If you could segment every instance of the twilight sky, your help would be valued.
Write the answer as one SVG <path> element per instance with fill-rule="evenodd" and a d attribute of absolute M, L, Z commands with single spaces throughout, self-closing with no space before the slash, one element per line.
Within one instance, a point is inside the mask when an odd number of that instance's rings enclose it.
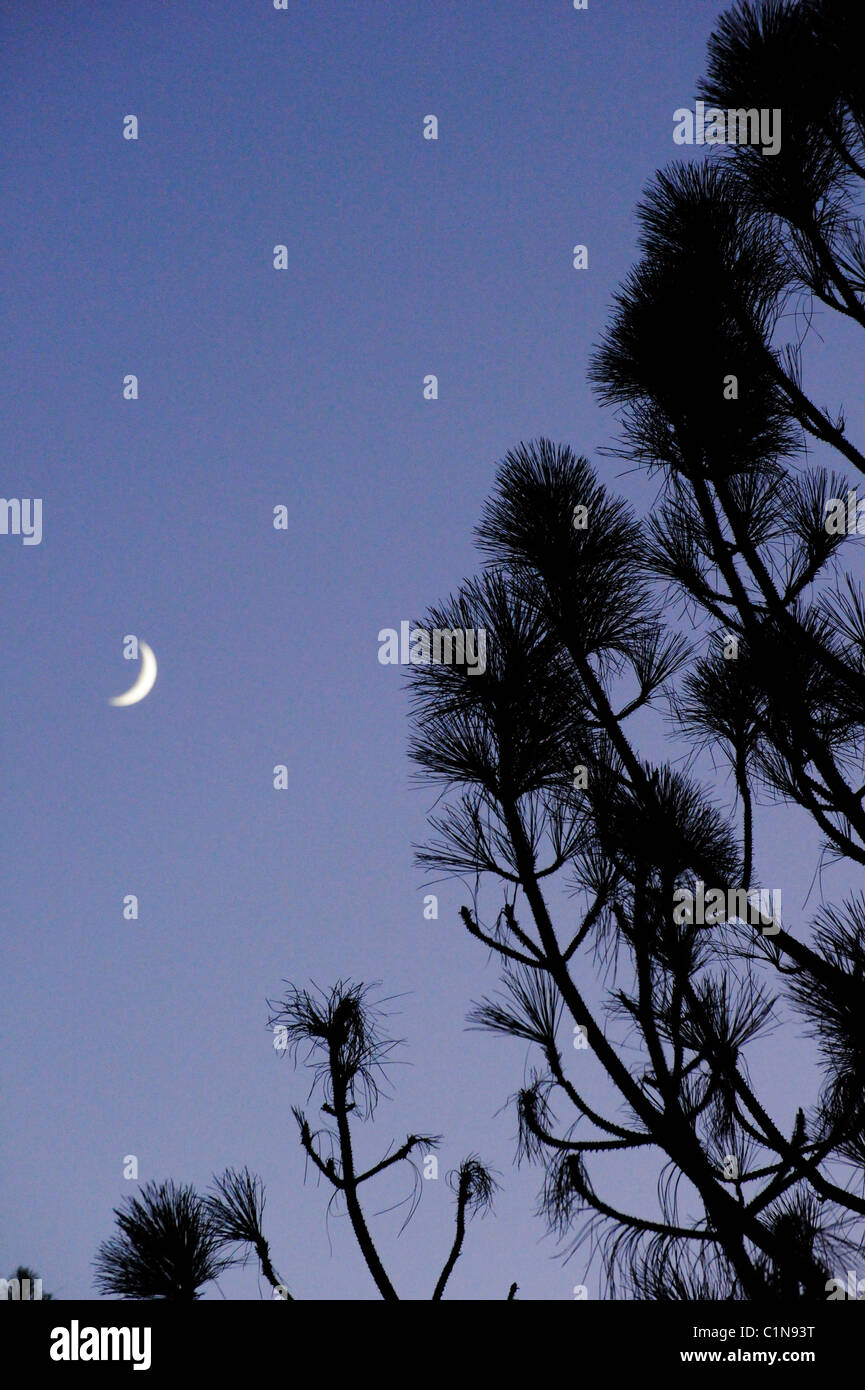
<path fill-rule="evenodd" d="M 5 923 L 2 969 L 0 1275 L 33 1264 L 57 1298 L 94 1298 L 90 1260 L 113 1229 L 112 1208 L 138 1187 L 122 1177 L 124 1155 L 137 1155 L 140 1176 L 206 1185 L 212 1172 L 246 1164 L 265 1179 L 272 1258 L 297 1297 L 375 1297 L 345 1218 L 324 1219 L 329 1192 L 306 1180 L 290 1104 L 305 1103 L 310 1079 L 273 1050 L 266 1002 L 284 981 L 381 980 L 407 1047 L 361 1150 L 372 1161 L 413 1129 L 444 1133 L 439 1182 L 425 1182 L 420 1210 L 400 1237 L 401 1211 L 371 1222 L 401 1295 L 428 1298 L 451 1242 L 453 1201 L 443 1173 L 473 1150 L 497 1167 L 503 1187 L 494 1215 L 473 1223 L 448 1295 L 500 1299 L 515 1279 L 525 1299 L 568 1299 L 581 1279 L 599 1296 L 587 1251 L 563 1267 L 534 1210 L 541 1170 L 513 1168 L 515 1113 L 506 1103 L 535 1059 L 517 1042 L 464 1030 L 471 1001 L 496 989 L 498 970 L 457 919 L 468 892 L 457 882 L 427 886 L 412 858 L 435 793 L 412 785 L 403 672 L 377 663 L 377 631 L 418 615 L 480 566 L 471 535 L 501 456 L 520 441 L 546 434 L 592 456 L 604 480 L 645 512 L 656 486 L 596 452 L 615 441 L 615 421 L 593 401 L 584 374 L 617 286 L 636 256 L 634 206 L 656 167 L 700 153 L 673 145 L 673 110 L 692 103 L 717 0 L 592 0 L 584 13 L 567 0 L 361 0 L 208 0 L 208 4 L 6 0 L 0 18 L 3 289 L 1 495 L 43 498 L 42 544 L 0 534 L 4 836 L 0 845 Z M 778 886 L 797 930 L 816 908 L 814 836 L 791 812 L 767 809 L 757 824 L 761 881 Z M 835 324 L 806 354 L 815 396 L 833 406 L 845 398 L 854 434 L 859 370 Z M 131 709 L 109 707 L 138 669 L 121 656 L 126 633 L 150 643 L 160 667 L 153 694 Z M 769 1048 L 754 1070 L 784 1122 L 814 1095 L 793 1089 L 789 1048 L 780 1067 Z M 628 1161 L 600 1184 L 622 1206 L 638 1209 L 655 1184 Z M 365 1190 L 370 1214 L 407 1194 L 406 1178 Z M 254 1266 L 220 1281 L 225 1297 L 258 1297 Z M 647 720 L 643 756 L 663 757 L 660 725 Z M 423 920 L 423 892 L 439 893 L 439 921 Z M 589 246 L 589 270 L 572 269 L 574 244 Z M 273 765 L 288 765 L 290 789 L 273 790 Z M 424 115 L 439 116 L 439 141 L 423 140 Z M 123 896 L 138 894 L 139 920 L 123 920 Z M 122 399 L 125 374 L 139 376 L 139 400 Z M 425 374 L 438 375 L 439 400 L 422 399 Z M 832 897 L 847 887 L 836 869 L 822 878 Z M 288 506 L 289 530 L 272 529 L 275 505 Z M 289 270 L 273 269 L 274 245 L 287 245 Z M 128 113 L 139 117 L 139 140 L 121 135 Z"/>

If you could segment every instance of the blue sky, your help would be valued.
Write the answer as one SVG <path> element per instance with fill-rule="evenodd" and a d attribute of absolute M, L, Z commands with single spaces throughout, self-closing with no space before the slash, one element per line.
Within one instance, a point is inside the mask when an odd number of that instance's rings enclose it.
<path fill-rule="evenodd" d="M 501 456 L 520 441 L 547 434 L 594 458 L 603 478 L 645 512 L 656 488 L 596 453 L 616 432 L 586 386 L 586 362 L 636 250 L 635 204 L 656 167 L 694 154 L 672 144 L 673 110 L 691 103 L 709 31 L 724 6 L 711 0 L 595 0 L 581 13 L 566 0 L 315 0 L 276 12 L 269 0 L 158 5 L 10 0 L 0 18 L 5 336 L 2 342 L 3 496 L 43 498 L 43 543 L 0 535 L 4 834 L 1 847 L 4 914 L 0 1265 L 33 1264 L 58 1298 L 94 1297 L 90 1263 L 124 1195 L 123 1155 L 137 1154 L 140 1176 L 206 1184 L 212 1172 L 248 1163 L 268 1186 L 267 1227 L 275 1262 L 298 1297 L 374 1297 L 345 1219 L 324 1220 L 327 1193 L 305 1177 L 290 1104 L 305 1102 L 308 1081 L 272 1050 L 265 999 L 290 981 L 378 980 L 397 1003 L 405 1060 L 363 1146 L 372 1158 L 416 1128 L 445 1134 L 441 1172 L 477 1150 L 500 1171 L 498 1215 L 473 1224 L 450 1296 L 501 1298 L 514 1278 L 524 1298 L 565 1299 L 583 1277 L 595 1297 L 599 1286 L 582 1255 L 563 1268 L 533 1211 L 542 1173 L 513 1167 L 513 1095 L 531 1061 L 518 1044 L 464 1030 L 470 1001 L 496 988 L 498 971 L 460 926 L 461 884 L 439 884 L 439 921 L 423 920 L 424 878 L 411 859 L 435 793 L 412 786 L 403 675 L 377 662 L 377 632 L 419 614 L 479 567 L 471 535 Z M 400 1293 L 428 1297 L 450 1244 L 453 1199 L 443 1180 L 425 1183 L 420 1211 L 400 1237 L 401 1212 L 373 1222 Z M 816 866 L 811 833 L 785 811 L 769 810 L 757 826 L 764 882 L 779 883 L 798 912 Z M 160 667 L 153 694 L 127 710 L 106 703 L 133 680 L 121 643 L 130 632 L 151 644 Z M 859 376 L 836 328 L 812 357 L 818 397 L 834 403 Z M 784 1115 L 800 1102 L 767 1053 L 764 1078 Z M 653 1184 L 624 1169 L 615 1178 L 623 1206 L 644 1200 Z M 253 1268 L 220 1282 L 225 1297 L 258 1297 Z M 374 1192 L 371 1212 L 406 1194 L 405 1180 Z M 662 756 L 659 726 L 647 724 L 646 756 Z M 574 244 L 589 247 L 589 270 L 572 269 Z M 289 790 L 273 790 L 273 765 L 289 767 Z M 122 399 L 125 374 L 139 376 L 139 400 Z M 439 141 L 422 139 L 427 113 L 439 116 Z M 122 139 L 126 114 L 138 115 L 139 140 Z M 289 270 L 273 270 L 274 245 L 288 247 Z M 439 400 L 422 399 L 426 374 L 438 376 Z M 275 505 L 288 506 L 288 531 L 272 529 Z M 121 914 L 128 893 L 139 895 L 139 920 Z"/>

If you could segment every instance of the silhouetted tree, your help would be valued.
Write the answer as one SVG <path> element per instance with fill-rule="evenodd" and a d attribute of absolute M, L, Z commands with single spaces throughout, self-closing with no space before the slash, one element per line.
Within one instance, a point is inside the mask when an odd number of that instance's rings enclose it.
<path fill-rule="evenodd" d="M 642 258 L 626 280 L 590 372 L 603 401 L 619 409 L 624 439 L 612 453 L 660 475 L 663 494 L 643 527 L 600 487 L 587 462 L 545 440 L 507 455 L 479 535 L 493 568 L 429 617 L 436 626 L 487 626 L 490 658 L 485 675 L 433 664 L 414 668 L 417 762 L 456 794 L 420 862 L 461 874 L 492 875 L 505 884 L 505 903 L 490 930 L 466 907 L 465 927 L 505 959 L 505 996 L 475 1009 L 476 1023 L 538 1043 L 546 1065 L 519 1095 L 520 1151 L 547 1163 L 543 1206 L 553 1226 L 583 1239 L 604 1229 L 607 1273 L 644 1298 L 826 1298 L 826 1272 L 849 1251 L 861 1252 L 865 1155 L 865 901 L 859 895 L 819 913 L 809 941 L 781 922 L 769 937 L 729 911 L 710 931 L 671 921 L 672 893 L 695 877 L 725 890 L 751 887 L 759 842 L 754 825 L 755 791 L 798 805 L 814 819 L 832 856 L 865 865 L 865 603 L 860 586 L 837 568 L 846 537 L 827 525 L 830 499 L 847 499 L 847 480 L 802 458 L 808 440 L 865 472 L 865 456 L 848 436 L 844 414 L 816 404 L 805 388 L 802 357 L 815 303 L 865 328 L 865 254 L 861 202 L 865 163 L 865 91 L 858 59 L 860 8 L 840 0 L 768 0 L 734 6 L 718 23 L 700 96 L 717 110 L 778 109 L 784 125 L 777 155 L 745 143 L 711 147 L 704 163 L 675 165 L 656 176 L 639 210 Z M 821 1097 L 785 1134 L 754 1092 L 745 1069 L 746 1047 L 770 1024 L 777 984 L 812 1026 L 826 1079 Z M 723 752 L 732 768 L 742 814 L 741 839 L 684 773 L 643 763 L 624 722 L 665 691 L 679 736 Z M 598 1194 L 587 1163 L 638 1147 L 664 1153 L 658 1218 L 626 1213 Z M 580 1027 L 627 1110 L 623 1124 L 590 1104 L 564 1068 L 557 1039 L 560 1010 Z M 629 982 L 610 991 L 610 1017 L 631 1028 L 616 1041 L 590 1012 L 578 977 L 579 952 L 594 946 L 596 960 Z M 584 905 L 578 928 L 556 931 L 543 881 L 565 870 Z M 691 652 L 683 647 L 654 579 L 686 599 Z M 685 1176 L 703 1208 L 689 1225 L 678 1218 L 677 1190 Z M 577 1128 L 554 1132 L 553 1097 L 577 1114 Z M 624 1063 L 635 1036 L 642 1058 Z"/>
<path fill-rule="evenodd" d="M 435 837 L 419 853 L 420 862 L 439 871 L 498 879 L 505 898 L 492 926 L 480 921 L 478 899 L 461 910 L 465 928 L 504 960 L 503 993 L 475 1007 L 473 1023 L 538 1045 L 544 1064 L 517 1096 L 520 1155 L 545 1161 L 542 1208 L 555 1231 L 601 1242 L 609 1281 L 642 1297 L 824 1298 L 830 1268 L 851 1247 L 837 1206 L 860 1200 L 832 1183 L 823 1165 L 840 1137 L 800 1115 L 789 1136 L 779 1129 L 749 1083 L 745 1052 L 774 1020 L 771 987 L 777 953 L 770 924 L 747 907 L 744 918 L 726 910 L 713 925 L 675 918 L 674 894 L 699 879 L 726 892 L 752 889 L 749 866 L 732 828 L 693 779 L 669 765 L 643 762 L 625 725 L 685 672 L 691 653 L 681 634 L 667 630 L 661 595 L 645 560 L 645 528 L 570 449 L 543 440 L 507 454 L 478 532 L 488 571 L 428 614 L 422 628 L 486 630 L 486 670 L 432 661 L 410 667 L 415 728 L 411 752 L 424 774 L 453 794 L 431 819 Z M 642 1149 L 661 1157 L 658 1212 L 629 1213 L 597 1188 L 598 1175 L 613 1180 L 615 1156 Z M 623 1115 L 590 1102 L 561 1056 L 560 1023 L 564 1013 L 615 1090 Z M 576 922 L 557 928 L 548 890 L 560 874 L 582 905 Z M 599 968 L 610 985 L 603 1022 L 588 1001 L 586 986 Z M 680 1215 L 682 1177 L 699 1213 Z M 573 1117 L 564 1130 L 555 1123 L 555 1105 L 565 1105 Z M 809 1187 L 832 1204 L 811 1201 Z"/>
<path fill-rule="evenodd" d="M 283 999 L 273 1003 L 269 1027 L 281 1030 L 284 1051 L 296 1058 L 300 1049 L 308 1047 L 304 1060 L 323 1096 L 321 1109 L 335 1124 L 313 1129 L 303 1111 L 293 1106 L 303 1152 L 334 1189 L 333 1199 L 343 1199 L 358 1245 L 381 1297 L 392 1302 L 399 1297 L 374 1241 L 359 1199 L 362 1185 L 399 1164 L 409 1164 L 415 1176 L 408 1221 L 416 1208 L 421 1190 L 415 1158 L 438 1148 L 438 1136 L 415 1134 L 364 1171 L 358 1172 L 351 1127 L 372 1119 L 389 1058 L 400 1043 L 380 1033 L 381 1008 L 371 1000 L 368 986 L 340 980 L 331 990 L 312 992 L 290 985 Z M 120 1233 L 102 1244 L 95 1260 L 97 1285 L 103 1293 L 124 1298 L 191 1300 L 199 1298 L 202 1287 L 233 1265 L 243 1265 L 254 1254 L 275 1296 L 294 1302 L 294 1296 L 275 1269 L 263 1227 L 266 1194 L 261 1178 L 247 1170 L 227 1169 L 213 1180 L 211 1190 L 203 1196 L 190 1187 L 177 1187 L 172 1183 L 151 1183 L 115 1213 Z M 455 1237 L 430 1297 L 440 1301 L 463 1247 L 468 1219 L 489 1210 L 498 1185 L 489 1167 L 472 1154 L 447 1176 L 456 1198 Z M 517 1288 L 512 1283 L 507 1299 L 513 1299 Z"/>
<path fill-rule="evenodd" d="M 651 520 L 650 564 L 706 618 L 738 638 L 739 660 L 725 663 L 714 645 L 685 679 L 678 707 L 684 729 L 722 745 L 735 769 L 750 859 L 753 788 L 805 809 L 819 828 L 831 858 L 865 865 L 865 603 L 859 581 L 839 566 L 850 557 L 850 535 L 830 522 L 856 483 L 812 462 L 807 441 L 865 472 L 865 457 L 847 432 L 844 412 L 818 406 L 805 389 L 803 357 L 816 303 L 854 327 L 865 327 L 865 247 L 861 210 L 865 164 L 865 85 L 856 58 L 861 16 L 856 6 L 832 0 L 739 4 L 723 17 L 709 44 L 708 73 L 699 94 L 717 108 L 776 107 L 784 114 L 779 154 L 766 158 L 752 145 L 718 145 L 705 165 L 674 168 L 656 178 L 640 210 L 643 257 L 628 279 L 591 371 L 603 399 L 622 408 L 626 456 L 661 473 L 665 498 Z M 827 1078 L 822 1101 L 806 1126 L 824 1155 L 839 1154 L 862 1170 L 865 1155 L 865 1036 L 861 1024 L 865 959 L 862 899 L 858 895 L 817 915 L 810 943 L 783 926 L 769 953 L 819 1040 Z M 864 1199 L 827 1181 L 810 1164 L 808 1183 L 861 1218 Z M 794 342 L 783 331 L 794 313 L 804 332 Z M 737 398 L 724 398 L 729 373 L 737 379 Z M 700 353 L 682 357 L 681 344 L 699 341 Z M 801 1156 L 793 1172 L 806 1173 Z"/>
<path fill-rule="evenodd" d="M 187 1302 L 197 1300 L 204 1285 L 218 1278 L 233 1261 L 222 1254 L 223 1242 L 204 1200 L 190 1185 L 178 1186 L 169 1181 L 146 1183 L 139 1196 L 131 1196 L 114 1212 L 119 1233 L 102 1244 L 94 1262 L 96 1270 L 95 1283 L 102 1293 L 119 1298 Z"/>
<path fill-rule="evenodd" d="M 351 1132 L 352 1124 L 371 1119 L 380 1096 L 379 1085 L 385 1063 L 399 1043 L 379 1033 L 380 1010 L 371 1004 L 366 986 L 341 981 L 326 994 L 314 995 L 291 985 L 282 1000 L 270 1006 L 275 1009 L 268 1026 L 284 1028 L 287 1048 L 296 1058 L 298 1049 L 308 1045 L 306 1064 L 313 1068 L 324 1098 L 321 1109 L 336 1125 L 313 1131 L 302 1109 L 293 1108 L 305 1154 L 345 1203 L 357 1243 L 381 1296 L 391 1302 L 399 1297 L 372 1239 L 360 1202 L 360 1186 L 400 1162 L 413 1166 L 415 1187 L 409 1218 L 419 1201 L 420 1187 L 413 1156 L 439 1147 L 439 1136 L 409 1134 L 403 1144 L 361 1173 L 357 1172 Z M 456 1229 L 453 1244 L 431 1296 L 439 1301 L 463 1246 L 467 1216 L 489 1211 L 497 1184 L 490 1169 L 475 1155 L 467 1157 L 448 1178 L 456 1196 Z"/>

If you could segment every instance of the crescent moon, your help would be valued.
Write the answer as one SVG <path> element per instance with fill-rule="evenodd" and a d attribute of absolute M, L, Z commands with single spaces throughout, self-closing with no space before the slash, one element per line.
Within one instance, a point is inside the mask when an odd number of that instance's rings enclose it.
<path fill-rule="evenodd" d="M 116 706 L 129 706 L 142 700 L 150 693 L 156 680 L 157 672 L 157 665 L 155 657 L 150 647 L 143 640 L 139 645 L 141 664 L 137 678 L 132 687 L 124 693 L 109 700 L 110 704 Z"/>

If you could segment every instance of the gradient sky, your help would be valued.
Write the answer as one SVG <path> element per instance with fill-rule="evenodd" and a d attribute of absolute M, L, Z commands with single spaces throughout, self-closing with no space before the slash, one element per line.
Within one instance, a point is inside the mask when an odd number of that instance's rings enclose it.
<path fill-rule="evenodd" d="M 586 361 L 636 249 L 635 204 L 656 167 L 697 154 L 672 144 L 673 109 L 692 103 L 710 28 L 725 6 L 712 0 L 595 0 L 581 13 L 567 0 L 291 0 L 286 13 L 261 0 L 159 3 L 7 0 L 0 16 L 3 286 L 3 496 L 43 498 L 42 545 L 0 535 L 4 938 L 2 967 L 0 1274 L 29 1263 L 58 1298 L 94 1298 L 91 1262 L 119 1201 L 138 1187 L 122 1178 L 123 1155 L 137 1154 L 141 1177 L 207 1184 L 211 1173 L 246 1164 L 264 1178 L 272 1257 L 297 1297 L 376 1297 L 344 1218 L 324 1219 L 329 1192 L 307 1179 L 290 1105 L 306 1101 L 309 1079 L 273 1050 L 266 1002 L 284 981 L 381 980 L 407 1047 L 361 1151 L 373 1160 L 413 1129 L 443 1133 L 442 1181 L 425 1183 L 419 1213 L 399 1238 L 400 1211 L 371 1223 L 401 1294 L 428 1298 L 451 1242 L 453 1201 L 443 1173 L 473 1150 L 497 1167 L 503 1187 L 494 1216 L 472 1223 L 449 1296 L 502 1299 L 515 1279 L 525 1299 L 568 1299 L 576 1282 L 600 1289 L 586 1252 L 563 1267 L 534 1210 L 541 1170 L 514 1170 L 514 1094 L 534 1058 L 519 1043 L 464 1029 L 471 1000 L 495 990 L 499 971 L 457 919 L 467 889 L 439 883 L 439 921 L 423 920 L 424 875 L 412 863 L 435 792 L 413 786 L 403 673 L 377 663 L 377 631 L 418 615 L 479 567 L 471 534 L 503 453 L 540 434 L 571 443 L 643 512 L 656 486 L 596 453 L 616 432 L 586 386 Z M 781 886 L 796 928 L 813 912 L 814 835 L 792 812 L 766 810 L 757 825 L 761 881 Z M 808 357 L 819 400 L 849 399 L 860 371 L 835 324 Z M 106 703 L 134 679 L 121 647 L 127 632 L 150 643 L 160 666 L 155 691 L 132 709 Z M 787 1042 L 781 1064 L 769 1048 L 754 1071 L 786 1123 L 799 1103 Z M 654 1185 L 625 1163 L 601 1187 L 626 1208 L 644 1203 Z M 254 1265 L 220 1282 L 225 1297 L 259 1297 Z M 370 1213 L 407 1194 L 406 1177 L 366 1191 Z M 648 720 L 644 756 L 664 756 L 658 728 Z M 139 375 L 140 400 L 122 400 L 124 374 Z M 589 246 L 589 271 L 572 269 L 572 246 Z M 439 376 L 439 401 L 423 401 L 424 374 Z M 440 117 L 439 141 L 421 138 L 426 113 Z M 123 920 L 122 898 L 139 895 L 139 921 Z M 272 768 L 287 764 L 291 789 L 273 790 Z M 140 119 L 138 142 L 121 138 L 126 113 Z M 273 530 L 272 508 L 289 507 L 289 531 Z M 273 270 L 275 244 L 288 246 L 290 270 Z M 833 895 L 846 886 L 838 869 L 823 876 Z"/>

